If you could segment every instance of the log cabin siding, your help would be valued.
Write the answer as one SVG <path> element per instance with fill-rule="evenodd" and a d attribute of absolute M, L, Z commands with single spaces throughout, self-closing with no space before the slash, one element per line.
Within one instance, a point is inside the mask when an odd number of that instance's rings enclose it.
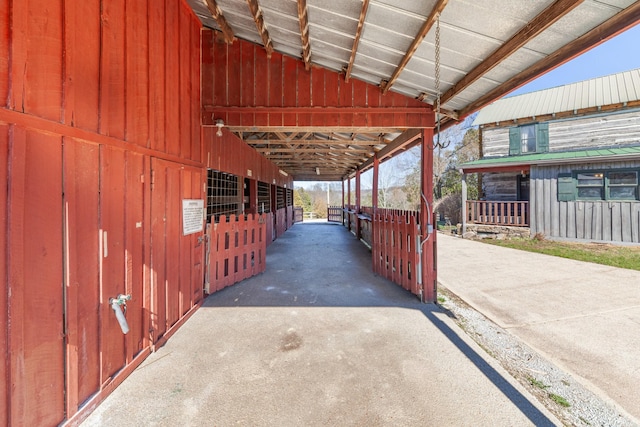
<path fill-rule="evenodd" d="M 601 114 L 583 117 L 559 120 L 549 122 L 549 152 L 558 152 L 592 148 L 611 147 L 636 144 L 640 143 L 640 110 Z M 509 156 L 509 127 L 483 128 L 483 157 Z"/>
<path fill-rule="evenodd" d="M 531 166 L 530 210 L 531 214 L 531 235 L 542 234 L 547 237 L 599 241 L 606 241 L 630 243 L 640 243 L 640 201 L 577 201 L 559 202 L 557 196 L 557 178 L 559 173 L 570 173 L 576 170 L 605 170 L 631 168 L 640 168 L 640 161 L 611 163 L 585 163 L 581 164 L 541 167 Z"/>
<path fill-rule="evenodd" d="M 517 199 L 517 178 L 515 173 L 487 173 L 483 175 L 483 185 L 484 199 L 492 201 L 513 201 Z"/>

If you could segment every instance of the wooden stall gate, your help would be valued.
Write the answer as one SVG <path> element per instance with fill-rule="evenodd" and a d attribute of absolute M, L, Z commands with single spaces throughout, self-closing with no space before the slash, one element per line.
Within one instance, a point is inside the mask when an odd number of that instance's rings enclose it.
<path fill-rule="evenodd" d="M 419 277 L 418 267 L 420 258 L 418 247 L 420 243 L 419 220 L 419 213 L 414 211 L 385 210 L 379 209 L 373 216 L 373 234 L 372 255 L 374 272 L 401 286 L 416 295 L 420 295 L 421 290 L 418 283 Z"/>
<path fill-rule="evenodd" d="M 219 290 L 260 273 L 264 271 L 266 267 L 265 263 L 267 240 L 267 225 L 271 220 L 271 214 L 252 215 L 232 215 L 228 218 L 222 214 L 218 223 L 208 225 L 207 232 L 208 247 L 207 254 L 208 266 L 205 287 L 205 292 L 209 294 Z"/>
<path fill-rule="evenodd" d="M 343 221 L 343 208 L 340 206 L 328 206 L 328 214 L 327 216 L 328 222 L 335 222 L 342 223 Z"/>

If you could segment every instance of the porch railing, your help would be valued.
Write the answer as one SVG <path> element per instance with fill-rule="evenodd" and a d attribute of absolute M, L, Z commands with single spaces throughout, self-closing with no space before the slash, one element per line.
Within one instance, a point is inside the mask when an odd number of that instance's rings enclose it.
<path fill-rule="evenodd" d="M 467 223 L 494 225 L 516 226 L 529 227 L 529 201 L 480 201 L 468 200 L 466 203 L 466 219 Z"/>

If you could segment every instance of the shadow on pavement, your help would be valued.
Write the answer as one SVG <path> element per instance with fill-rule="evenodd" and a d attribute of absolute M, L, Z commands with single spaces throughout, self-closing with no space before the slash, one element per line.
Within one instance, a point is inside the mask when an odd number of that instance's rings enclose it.
<path fill-rule="evenodd" d="M 269 246 L 267 253 L 267 268 L 264 273 L 212 294 L 204 302 L 202 308 L 237 307 L 354 307 L 362 308 L 373 307 L 403 308 L 420 311 L 465 357 L 477 369 L 536 426 L 554 426 L 553 422 L 461 337 L 461 331 L 456 331 L 437 316 L 445 312 L 435 304 L 423 304 L 413 295 L 387 280 L 374 274 L 371 268 L 371 252 L 340 224 L 320 223 L 298 223 Z M 491 411 L 492 402 L 487 402 L 487 408 Z"/>

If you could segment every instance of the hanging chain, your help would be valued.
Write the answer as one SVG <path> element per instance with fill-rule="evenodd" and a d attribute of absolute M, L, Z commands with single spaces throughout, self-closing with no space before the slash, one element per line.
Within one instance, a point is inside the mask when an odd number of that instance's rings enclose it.
<path fill-rule="evenodd" d="M 440 78 L 440 13 L 436 17 L 435 40 L 435 80 L 436 102 L 436 129 L 437 133 L 436 140 L 436 146 L 441 147 L 440 138 L 440 109 L 441 105 Z"/>

